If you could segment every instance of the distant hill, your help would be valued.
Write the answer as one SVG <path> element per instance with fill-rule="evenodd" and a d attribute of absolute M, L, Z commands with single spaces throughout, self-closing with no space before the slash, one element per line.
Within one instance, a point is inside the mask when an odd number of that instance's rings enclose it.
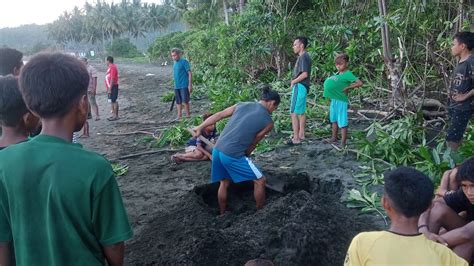
<path fill-rule="evenodd" d="M 53 47 L 70 51 L 86 51 L 90 49 L 100 49 L 101 45 L 97 44 L 93 45 L 84 43 L 69 43 L 66 45 L 59 48 L 55 41 L 48 36 L 48 25 L 41 25 L 32 24 L 11 28 L 0 28 L 0 47 L 6 46 L 17 49 L 27 55 L 36 53 L 49 47 Z M 188 27 L 184 24 L 179 22 L 175 22 L 170 24 L 167 28 L 161 32 L 157 32 L 147 33 L 146 36 L 137 39 L 131 38 L 129 39 L 143 52 L 147 51 L 149 45 L 151 45 L 157 37 L 170 32 L 179 31 L 185 31 Z"/>
<path fill-rule="evenodd" d="M 55 44 L 53 40 L 48 39 L 48 29 L 47 25 L 41 25 L 31 24 L 12 28 L 4 28 L 0 29 L 0 47 L 5 46 L 17 49 L 21 51 L 26 54 L 28 54 L 34 50 L 41 49 Z"/>

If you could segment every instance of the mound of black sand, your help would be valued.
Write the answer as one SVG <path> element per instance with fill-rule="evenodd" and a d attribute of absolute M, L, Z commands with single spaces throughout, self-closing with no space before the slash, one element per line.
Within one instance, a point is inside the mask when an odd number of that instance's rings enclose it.
<path fill-rule="evenodd" d="M 200 186 L 179 199 L 177 204 L 168 212 L 159 214 L 151 219 L 139 241 L 132 242 L 127 251 L 127 256 L 134 259 L 128 262 L 134 265 L 244 265 L 246 261 L 256 258 L 266 258 L 271 260 L 277 265 L 342 265 L 349 244 L 353 236 L 359 232 L 375 228 L 368 218 L 361 219 L 356 212 L 348 209 L 339 202 L 341 185 L 337 183 L 326 183 L 320 180 L 311 181 L 304 174 L 294 177 L 288 176 L 280 177 L 285 183 L 285 193 L 279 193 L 267 189 L 267 199 L 265 208 L 256 212 L 251 183 L 235 185 L 229 190 L 229 212 L 222 216 L 218 216 L 217 193 L 217 184 Z"/>

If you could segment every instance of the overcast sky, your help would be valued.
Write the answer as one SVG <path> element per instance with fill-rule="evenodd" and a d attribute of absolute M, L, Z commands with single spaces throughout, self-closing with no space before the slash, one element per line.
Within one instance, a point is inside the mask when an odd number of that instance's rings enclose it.
<path fill-rule="evenodd" d="M 71 11 L 76 6 L 82 8 L 87 0 L 10 0 L 0 0 L 0 28 L 9 27 L 14 27 L 26 24 L 44 24 L 52 22 L 56 19 L 65 11 Z M 161 0 L 141 0 L 142 3 L 148 2 L 149 3 L 161 3 Z M 104 0 L 107 2 L 111 2 L 120 3 L 120 0 Z M 88 3 L 94 3 L 97 1 L 89 0 Z"/>

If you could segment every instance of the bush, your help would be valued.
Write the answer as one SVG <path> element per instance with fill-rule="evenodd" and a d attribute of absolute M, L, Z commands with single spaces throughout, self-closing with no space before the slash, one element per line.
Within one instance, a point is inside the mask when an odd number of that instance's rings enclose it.
<path fill-rule="evenodd" d="M 142 55 L 138 50 L 136 46 L 132 43 L 131 42 L 129 38 L 124 38 L 122 39 L 117 39 L 113 40 L 111 44 L 106 48 L 107 52 L 113 56 L 120 57 L 131 58 L 135 57 L 142 56 Z"/>

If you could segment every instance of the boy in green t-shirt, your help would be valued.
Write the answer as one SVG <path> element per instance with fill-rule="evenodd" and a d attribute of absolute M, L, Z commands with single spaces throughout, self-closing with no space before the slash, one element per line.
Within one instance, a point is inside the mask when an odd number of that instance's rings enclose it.
<path fill-rule="evenodd" d="M 95 153 L 84 150 L 81 145 L 71 143 L 72 134 L 82 128 L 88 113 L 88 100 L 87 91 L 89 76 L 85 66 L 78 59 L 64 54 L 38 54 L 24 66 L 19 79 L 20 90 L 28 108 L 42 119 L 43 128 L 41 134 L 27 142 L 16 144 L 0 152 L 0 264 L 9 265 L 9 245 L 13 245 L 16 265 L 106 265 L 123 265 L 124 249 L 124 241 L 132 237 L 132 232 L 111 165 L 106 159 Z"/>
<path fill-rule="evenodd" d="M 363 85 L 363 82 L 356 77 L 352 72 L 348 70 L 349 58 L 347 54 L 338 54 L 335 59 L 335 63 L 338 73 L 325 80 L 324 85 L 324 97 L 331 98 L 330 111 L 330 121 L 332 124 L 332 136 L 330 140 L 324 140 L 328 143 L 336 143 L 337 141 L 338 129 L 341 128 L 341 144 L 344 148 L 345 144 L 346 146 L 348 121 L 348 99 L 347 95 L 351 89 L 357 88 Z"/>
<path fill-rule="evenodd" d="M 18 79 L 10 74 L 9 76 L 0 76 L 0 125 L 2 129 L 2 133 L 0 137 L 0 151 L 10 145 L 26 141 L 29 135 L 37 129 L 40 120 L 28 110 L 24 102 L 18 86 Z"/>

